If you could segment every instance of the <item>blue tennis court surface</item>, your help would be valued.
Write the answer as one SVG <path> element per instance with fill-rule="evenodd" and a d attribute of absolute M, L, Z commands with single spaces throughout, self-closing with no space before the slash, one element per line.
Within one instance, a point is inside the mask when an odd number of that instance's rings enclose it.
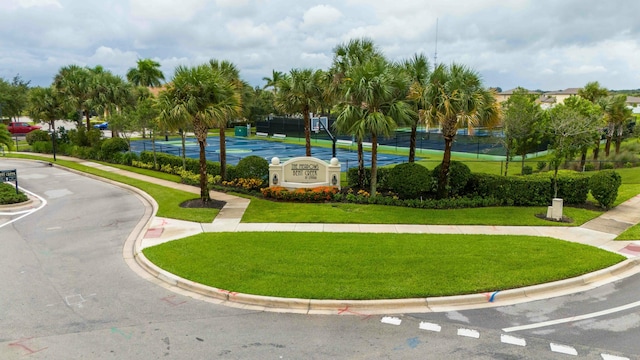
<path fill-rule="evenodd" d="M 273 157 L 278 157 L 282 162 L 292 158 L 306 155 L 305 145 L 290 144 L 256 139 L 248 139 L 229 137 L 226 140 L 226 159 L 228 164 L 236 165 L 240 159 L 252 155 L 261 157 L 270 162 Z M 337 156 L 342 166 L 342 172 L 352 167 L 357 167 L 357 146 L 354 142 L 350 150 L 337 148 Z M 183 151 L 180 139 L 171 141 L 156 141 L 156 151 L 181 156 Z M 208 161 L 219 161 L 219 137 L 209 137 L 207 140 L 206 155 Z M 391 155 L 378 153 L 378 166 L 402 163 L 408 161 L 406 156 Z M 328 162 L 332 156 L 332 150 L 328 148 L 316 147 L 312 146 L 312 156 Z M 192 158 L 199 158 L 199 148 L 196 139 L 187 139 L 186 146 L 186 156 Z M 147 140 L 131 141 L 131 147 L 133 152 L 152 151 L 151 141 Z M 371 152 L 365 151 L 365 165 L 370 166 Z"/>

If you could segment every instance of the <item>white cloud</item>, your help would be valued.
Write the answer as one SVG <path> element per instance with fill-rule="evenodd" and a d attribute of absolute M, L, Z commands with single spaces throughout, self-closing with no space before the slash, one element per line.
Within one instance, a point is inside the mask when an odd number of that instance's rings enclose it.
<path fill-rule="evenodd" d="M 179 4 L 172 0 L 130 0 L 131 16 L 137 20 L 160 21 L 175 21 L 184 22 L 193 19 L 206 5 L 206 0 L 181 0 Z"/>
<path fill-rule="evenodd" d="M 329 5 L 318 5 L 311 8 L 304 13 L 303 18 L 302 28 L 308 29 L 316 27 L 320 27 L 329 26 L 334 23 L 338 21 L 343 15 L 339 10 Z"/>
<path fill-rule="evenodd" d="M 246 19 L 241 20 L 232 20 L 227 23 L 226 26 L 227 31 L 233 36 L 233 42 L 237 43 L 237 45 L 256 45 L 273 44 L 274 36 L 269 26 L 265 24 L 254 25 L 253 21 Z"/>
<path fill-rule="evenodd" d="M 19 6 L 24 8 L 41 7 L 52 6 L 60 8 L 62 8 L 62 6 L 58 0 L 18 0 L 18 4 Z"/>

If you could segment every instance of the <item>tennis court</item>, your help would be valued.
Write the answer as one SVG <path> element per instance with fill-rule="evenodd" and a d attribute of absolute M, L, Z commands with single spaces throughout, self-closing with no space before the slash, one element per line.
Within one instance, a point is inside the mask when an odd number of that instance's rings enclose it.
<path fill-rule="evenodd" d="M 226 159 L 228 164 L 236 165 L 240 159 L 252 155 L 261 157 L 270 162 L 273 157 L 278 157 L 282 162 L 292 158 L 306 155 L 305 145 L 291 144 L 281 142 L 233 137 L 226 137 Z M 357 167 L 357 152 L 355 142 L 350 149 L 344 149 L 338 148 L 336 154 L 344 171 L 352 167 Z M 155 141 L 156 151 L 175 155 L 182 156 L 182 146 L 180 140 L 171 140 L 169 141 Z M 218 137 L 209 137 L 207 140 L 206 155 L 208 161 L 220 161 Z M 377 153 L 378 165 L 382 166 L 407 162 L 407 157 Z M 199 158 L 199 148 L 196 139 L 186 139 L 186 157 L 193 158 Z M 328 162 L 332 156 L 332 150 L 328 148 L 316 147 L 312 146 L 312 156 Z M 150 140 L 131 141 L 131 148 L 133 152 L 152 151 L 152 145 Z M 365 151 L 365 165 L 370 166 L 371 152 Z"/>

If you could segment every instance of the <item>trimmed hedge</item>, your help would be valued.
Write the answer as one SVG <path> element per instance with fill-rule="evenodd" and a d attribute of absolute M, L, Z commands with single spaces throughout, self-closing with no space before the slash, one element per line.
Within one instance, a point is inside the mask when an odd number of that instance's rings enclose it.
<path fill-rule="evenodd" d="M 617 172 L 610 170 L 605 170 L 597 173 L 592 176 L 589 183 L 591 193 L 601 207 L 607 209 L 614 203 L 618 193 L 618 189 L 621 184 L 621 177 Z"/>
<path fill-rule="evenodd" d="M 547 174 L 534 175 L 530 176 L 506 176 L 477 173 L 472 175 L 471 184 L 476 195 L 483 197 L 489 197 L 499 199 L 507 205 L 520 206 L 542 206 L 550 204 L 553 197 L 553 178 Z M 565 204 L 577 205 L 586 203 L 589 188 L 589 176 L 577 173 L 562 173 L 558 175 L 558 197 L 562 198 Z"/>
<path fill-rule="evenodd" d="M 449 179 L 447 189 L 448 187 L 448 196 L 456 196 L 464 194 L 468 183 L 471 177 L 471 171 L 469 167 L 465 164 L 459 161 L 452 160 L 450 163 L 449 171 L 448 175 Z M 436 180 L 436 187 L 440 174 L 440 170 L 442 166 L 442 162 L 433 169 L 432 175 Z"/>
<path fill-rule="evenodd" d="M 159 167 L 166 165 L 170 165 L 173 167 L 182 167 L 183 163 L 182 157 L 164 153 L 156 152 L 156 160 Z M 200 168 L 199 159 L 187 158 L 185 159 L 186 166 L 186 170 L 195 174 L 200 174 Z M 207 161 L 207 174 L 214 176 L 220 175 L 220 164 L 217 162 Z M 140 152 L 140 162 L 153 163 L 153 152 L 147 151 Z M 229 179 L 235 179 L 235 168 L 231 165 L 227 165 L 227 174 Z"/>
<path fill-rule="evenodd" d="M 387 179 L 390 172 L 392 168 L 380 167 L 377 170 L 377 190 L 380 191 L 389 190 L 389 187 L 387 183 Z M 347 170 L 347 182 L 349 187 L 358 187 L 358 167 L 354 167 Z M 367 167 L 365 170 L 364 188 L 366 189 L 370 188 L 371 184 L 371 169 Z"/>
<path fill-rule="evenodd" d="M 392 192 L 397 193 L 400 198 L 405 199 L 415 199 L 427 194 L 433 189 L 433 179 L 429 170 L 425 167 L 416 163 L 402 163 L 392 168 L 387 176 L 387 185 Z"/>

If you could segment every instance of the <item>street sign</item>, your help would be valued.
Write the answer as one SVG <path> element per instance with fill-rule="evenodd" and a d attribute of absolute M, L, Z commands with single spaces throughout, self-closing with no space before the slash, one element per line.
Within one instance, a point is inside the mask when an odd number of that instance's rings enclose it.
<path fill-rule="evenodd" d="M 0 182 L 4 182 L 11 181 L 15 182 L 16 192 L 17 195 L 19 193 L 17 175 L 17 169 L 13 169 L 11 170 L 0 170 Z"/>
<path fill-rule="evenodd" d="M 11 170 L 0 170 L 0 180 L 4 181 L 2 182 L 11 181 L 16 181 L 17 179 L 17 170 L 15 169 Z"/>

